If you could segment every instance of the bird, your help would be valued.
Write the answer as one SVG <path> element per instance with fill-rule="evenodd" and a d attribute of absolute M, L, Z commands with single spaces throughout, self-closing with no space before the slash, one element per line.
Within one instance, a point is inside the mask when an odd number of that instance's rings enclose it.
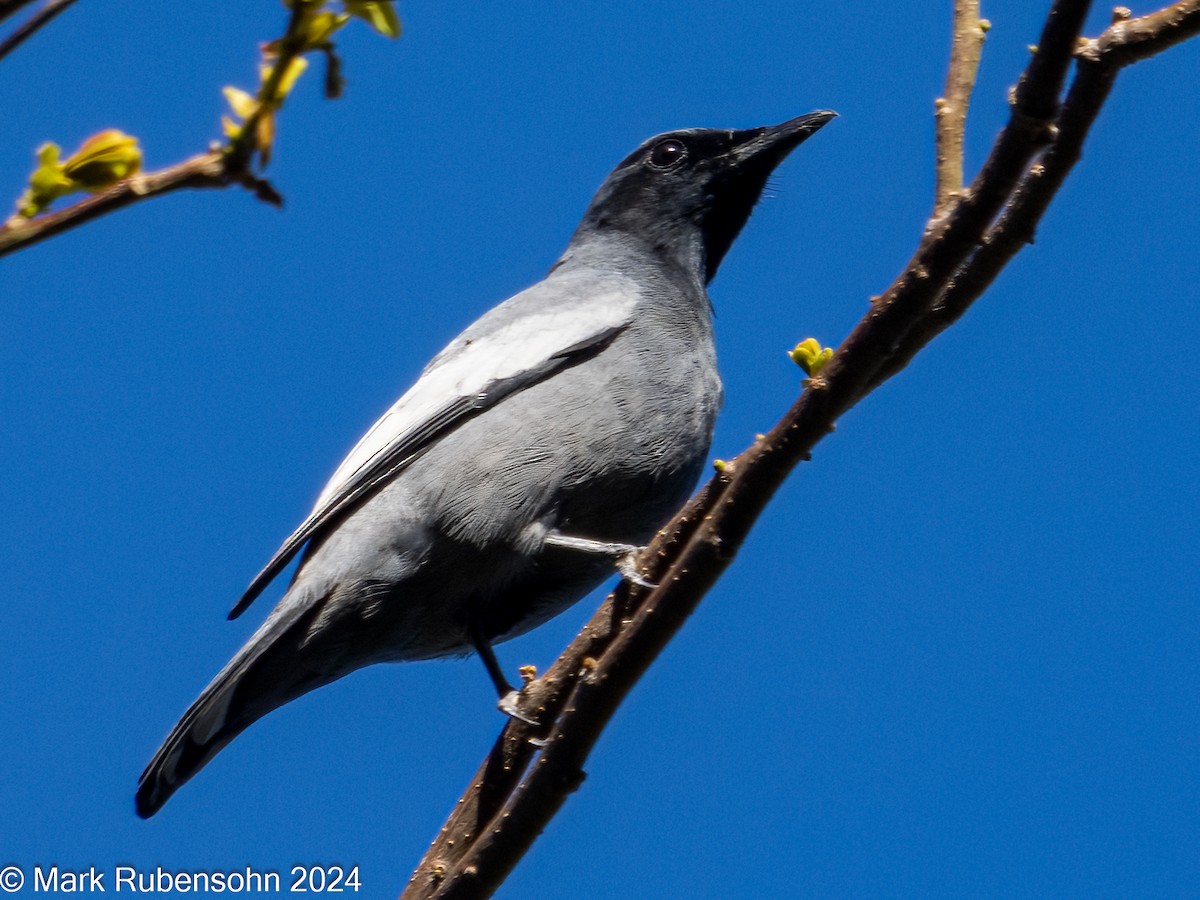
<path fill-rule="evenodd" d="M 285 703 L 369 664 L 479 654 L 501 698 L 512 694 L 491 646 L 534 628 L 566 609 L 617 571 L 636 580 L 635 553 L 689 497 L 704 468 L 723 391 L 717 367 L 708 285 L 750 216 L 776 166 L 836 114 L 824 109 L 771 126 L 738 130 L 694 128 L 661 133 L 638 145 L 603 181 L 562 254 L 544 279 L 487 311 L 431 360 L 413 386 L 371 427 L 336 470 L 306 517 L 251 583 L 228 617 L 235 618 L 299 555 L 292 579 L 277 606 L 178 721 L 139 779 L 135 811 L 147 819 L 246 727 Z"/>

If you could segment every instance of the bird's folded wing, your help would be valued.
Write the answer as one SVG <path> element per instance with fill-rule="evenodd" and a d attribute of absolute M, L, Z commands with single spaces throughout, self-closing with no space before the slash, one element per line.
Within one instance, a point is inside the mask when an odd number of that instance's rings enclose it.
<path fill-rule="evenodd" d="M 629 322 L 637 297 L 634 291 L 615 289 L 610 292 L 572 290 L 571 284 L 555 284 L 557 297 L 546 297 L 547 302 L 536 302 L 550 283 L 543 282 L 489 312 L 435 357 L 415 384 L 369 430 L 340 465 L 316 501 L 314 509 L 254 579 L 228 615 L 232 619 L 240 615 L 301 549 L 305 542 L 382 488 L 416 457 L 462 423 L 515 393 L 601 351 Z"/>

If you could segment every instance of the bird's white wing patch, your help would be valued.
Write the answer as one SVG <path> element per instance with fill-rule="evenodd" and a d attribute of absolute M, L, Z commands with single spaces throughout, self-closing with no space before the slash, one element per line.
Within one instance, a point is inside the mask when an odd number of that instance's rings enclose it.
<path fill-rule="evenodd" d="M 284 567 L 309 538 L 347 508 L 362 501 L 391 480 L 415 456 L 472 414 L 495 404 L 522 387 L 552 374 L 579 354 L 600 347 L 628 324 L 640 294 L 632 284 L 610 281 L 606 290 L 597 291 L 594 279 L 565 276 L 546 280 L 492 309 L 436 356 L 416 383 L 368 431 L 339 466 L 319 496 L 310 515 L 288 539 L 254 580 L 229 615 L 237 617 Z"/>
<path fill-rule="evenodd" d="M 476 339 L 460 337 L 437 356 L 418 381 L 371 427 L 336 470 L 315 503 L 314 512 L 340 494 L 379 458 L 455 401 L 470 401 L 502 382 L 516 380 L 580 346 L 584 346 L 627 322 L 628 312 L 620 308 L 624 294 L 597 296 L 592 310 L 580 310 L 576 305 L 523 316 Z"/>

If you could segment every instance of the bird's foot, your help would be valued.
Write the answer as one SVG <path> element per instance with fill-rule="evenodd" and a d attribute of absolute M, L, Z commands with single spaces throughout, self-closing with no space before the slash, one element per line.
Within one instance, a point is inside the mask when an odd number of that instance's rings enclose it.
<path fill-rule="evenodd" d="M 499 710 L 510 717 L 535 727 L 539 725 L 537 721 L 527 716 L 520 708 L 521 691 L 513 689 L 501 697 L 498 702 Z"/>
<path fill-rule="evenodd" d="M 657 588 L 658 584 L 647 579 L 642 575 L 637 566 L 638 557 L 644 548 L 635 547 L 618 558 L 616 562 L 617 569 L 623 578 L 638 586 L 649 589 Z"/>

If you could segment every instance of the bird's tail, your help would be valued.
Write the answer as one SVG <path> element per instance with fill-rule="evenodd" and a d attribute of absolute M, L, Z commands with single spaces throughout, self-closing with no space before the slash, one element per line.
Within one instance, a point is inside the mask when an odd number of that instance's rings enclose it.
<path fill-rule="evenodd" d="M 135 800 L 137 814 L 145 819 L 156 813 L 181 785 L 197 773 L 208 761 L 253 722 L 284 703 L 336 677 L 320 674 L 304 664 L 303 642 L 313 610 L 304 611 L 301 603 L 289 609 L 278 609 L 209 684 L 173 728 L 140 777 Z"/>

